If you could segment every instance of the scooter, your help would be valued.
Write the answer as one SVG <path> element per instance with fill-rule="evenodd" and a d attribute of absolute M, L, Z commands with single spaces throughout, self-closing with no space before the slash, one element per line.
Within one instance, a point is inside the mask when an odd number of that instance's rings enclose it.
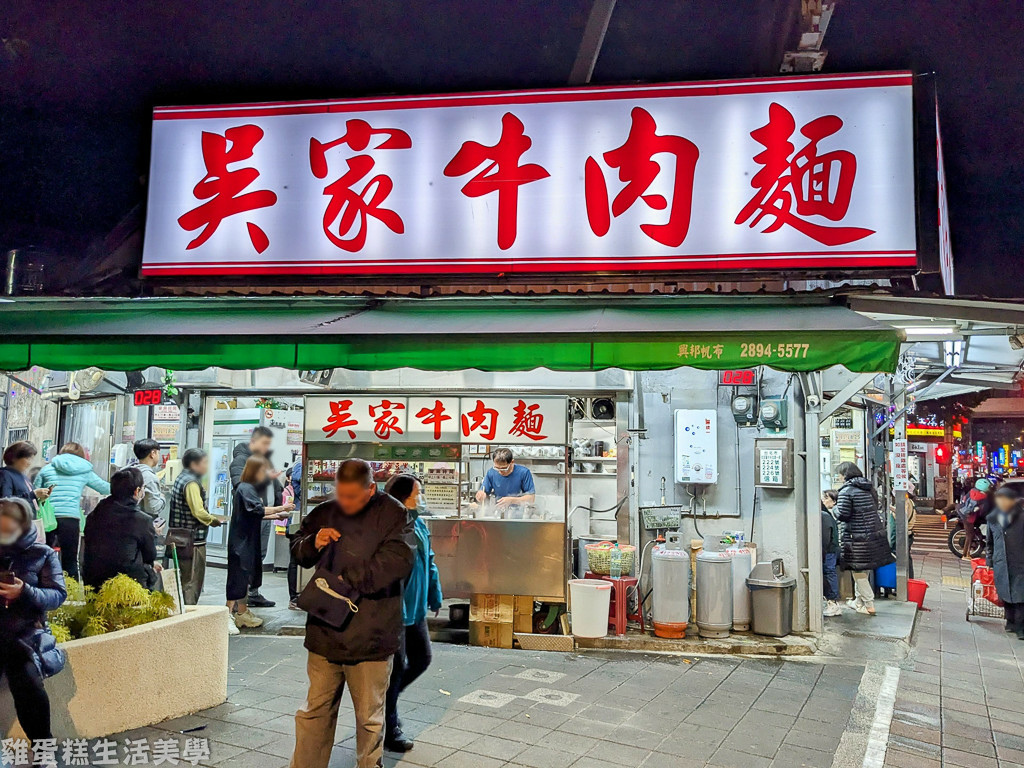
<path fill-rule="evenodd" d="M 958 519 L 956 525 L 950 532 L 948 538 L 948 546 L 951 552 L 959 558 L 963 559 L 966 540 L 966 527 L 967 523 L 963 515 L 957 510 Z M 986 525 L 982 520 L 978 520 L 973 524 L 974 528 L 972 536 L 970 558 L 980 557 L 985 550 L 986 536 Z"/>

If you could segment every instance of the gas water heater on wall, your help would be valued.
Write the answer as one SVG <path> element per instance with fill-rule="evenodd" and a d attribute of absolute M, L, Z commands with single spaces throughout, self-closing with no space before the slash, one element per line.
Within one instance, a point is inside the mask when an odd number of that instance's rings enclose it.
<path fill-rule="evenodd" d="M 717 482 L 718 473 L 717 464 L 717 411 L 712 409 L 680 409 L 675 411 L 675 481 L 681 484 L 713 484 Z"/>

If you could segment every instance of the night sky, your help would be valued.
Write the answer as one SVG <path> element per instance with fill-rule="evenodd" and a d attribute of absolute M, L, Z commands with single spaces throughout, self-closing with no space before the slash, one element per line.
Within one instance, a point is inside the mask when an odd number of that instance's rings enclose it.
<path fill-rule="evenodd" d="M 421 93 L 565 85 L 590 7 L 585 0 L 385 2 L 378 0 L 195 3 L 138 1 L 34 2 L 14 0 L 0 17 L 0 34 L 17 53 L 0 56 L 0 250 L 34 243 L 74 255 L 108 232 L 132 207 L 144 200 L 151 111 L 157 105 L 339 97 L 384 93 Z M 902 69 L 936 73 L 946 159 L 958 293 L 1024 297 L 1024 263 L 1019 250 L 1024 238 L 1024 130 L 1024 25 L 1016 2 L 840 0 L 826 39 L 826 72 Z M 785 0 L 739 0 L 697 3 L 619 0 L 592 82 L 596 83 L 646 82 L 769 75 Z"/>

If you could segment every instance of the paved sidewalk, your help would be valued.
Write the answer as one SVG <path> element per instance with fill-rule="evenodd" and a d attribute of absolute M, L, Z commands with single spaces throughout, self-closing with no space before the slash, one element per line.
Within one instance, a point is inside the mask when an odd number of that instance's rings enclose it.
<path fill-rule="evenodd" d="M 417 739 L 417 747 L 402 760 L 389 756 L 387 765 L 486 768 L 514 765 L 536 768 L 605 768 L 631 766 L 688 768 L 707 765 L 725 768 L 829 768 L 842 738 L 864 669 L 861 665 L 725 658 L 689 659 L 662 656 L 549 654 L 438 645 L 432 669 L 404 696 L 402 716 L 406 731 Z M 273 768 L 286 765 L 292 746 L 293 714 L 305 690 L 304 653 L 299 638 L 243 637 L 231 640 L 230 702 L 212 710 L 130 734 L 135 738 L 166 738 L 167 733 L 206 726 L 190 735 L 210 738 L 211 765 Z M 354 766 L 351 704 L 345 696 L 332 766 Z"/>
<path fill-rule="evenodd" d="M 940 766 L 963 766 L 967 768 L 991 768 L 1024 765 L 1024 642 L 1004 632 L 1002 620 L 983 618 L 965 619 L 966 591 L 971 570 L 947 552 L 915 556 L 919 576 L 930 584 L 924 605 L 931 610 L 919 613 L 913 648 L 900 679 L 885 765 L 907 768 L 932 768 Z"/>
<path fill-rule="evenodd" d="M 571 654 L 548 654 L 436 644 L 434 666 L 404 695 L 402 717 L 417 746 L 406 757 L 388 756 L 386 765 L 449 768 L 630 768 L 700 768 L 861 768 L 1003 767 L 1024 766 L 1024 643 L 1004 633 L 999 619 L 964 619 L 969 570 L 946 552 L 914 553 L 918 572 L 931 586 L 910 642 L 906 642 L 906 605 L 880 600 L 878 620 L 850 615 L 829 622 L 840 643 L 825 644 L 838 656 L 789 659 L 647 655 L 600 651 Z M 212 765 L 223 767 L 278 768 L 287 765 L 293 744 L 293 715 L 305 692 L 305 655 L 300 638 L 245 634 L 232 640 L 228 703 L 214 709 L 117 738 L 204 737 L 210 739 Z M 331 768 L 354 767 L 351 705 L 345 696 Z M 268 595 L 281 586 L 268 576 Z"/>

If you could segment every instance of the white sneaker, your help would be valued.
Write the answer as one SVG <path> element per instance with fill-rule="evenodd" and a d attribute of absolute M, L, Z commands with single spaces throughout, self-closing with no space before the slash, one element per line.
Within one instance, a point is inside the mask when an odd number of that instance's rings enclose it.
<path fill-rule="evenodd" d="M 873 607 L 870 607 L 862 603 L 855 608 L 856 612 L 861 614 L 868 615 L 875 615 L 875 611 Z"/>
<path fill-rule="evenodd" d="M 236 635 L 240 635 L 240 631 L 234 620 L 233 615 L 229 615 L 228 628 L 228 636 Z"/>
<path fill-rule="evenodd" d="M 822 615 L 826 617 L 833 617 L 841 615 L 843 611 L 842 606 L 841 607 L 837 601 L 828 601 Z"/>
<path fill-rule="evenodd" d="M 848 607 L 859 612 L 860 608 L 864 606 L 860 598 L 853 598 L 846 601 L 847 608 Z"/>
<path fill-rule="evenodd" d="M 254 614 L 251 610 L 247 609 L 244 613 L 234 613 L 234 619 L 235 625 L 240 629 L 244 627 L 247 628 L 255 628 L 263 625 L 263 620 Z"/>

